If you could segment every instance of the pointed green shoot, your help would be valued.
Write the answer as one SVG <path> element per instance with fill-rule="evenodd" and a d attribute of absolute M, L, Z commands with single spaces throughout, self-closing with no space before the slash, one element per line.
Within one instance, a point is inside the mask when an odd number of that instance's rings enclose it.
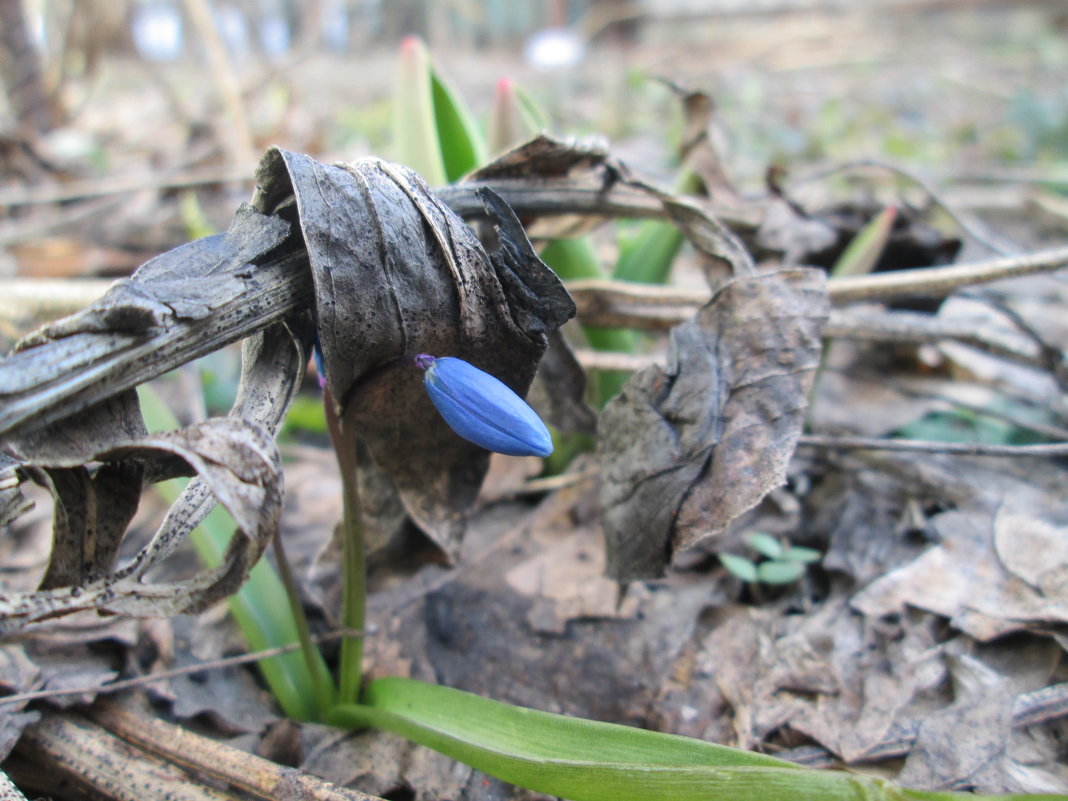
<path fill-rule="evenodd" d="M 484 163 L 488 157 L 485 140 L 474 118 L 461 97 L 443 77 L 431 62 L 429 65 L 435 122 L 441 155 L 447 181 L 453 182 Z"/>
<path fill-rule="evenodd" d="M 502 77 L 498 82 L 495 89 L 489 124 L 488 141 L 489 150 L 494 153 L 499 153 L 532 137 L 548 127 L 546 119 L 534 100 L 506 77 Z"/>
<path fill-rule="evenodd" d="M 541 258 L 564 280 L 605 277 L 597 258 L 592 243 L 586 238 L 552 240 L 540 253 Z M 600 328 L 591 326 L 584 326 L 584 332 L 590 347 L 596 350 L 630 353 L 635 350 L 637 338 L 634 332 L 626 329 Z M 597 373 L 597 386 L 598 402 L 601 406 L 618 393 L 630 375 L 627 371 L 605 370 Z"/>
<path fill-rule="evenodd" d="M 871 273 L 885 249 L 893 228 L 897 213 L 896 206 L 888 206 L 872 218 L 853 238 L 831 268 L 830 275 L 836 277 L 863 275 Z"/>
<path fill-rule="evenodd" d="M 447 180 L 441 145 L 438 135 L 434 106 L 434 96 L 429 55 L 423 41 L 411 35 L 401 42 L 398 68 L 398 80 L 394 97 L 393 144 L 392 159 L 415 170 L 432 186 L 443 186 Z"/>

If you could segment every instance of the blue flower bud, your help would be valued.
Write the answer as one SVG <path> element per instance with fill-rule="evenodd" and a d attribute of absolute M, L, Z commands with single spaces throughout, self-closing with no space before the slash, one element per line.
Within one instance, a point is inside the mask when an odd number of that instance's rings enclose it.
<path fill-rule="evenodd" d="M 463 360 L 452 357 L 435 358 L 426 353 L 415 356 L 415 364 L 425 371 L 424 384 L 430 399 L 453 431 L 463 438 L 488 450 L 510 455 L 535 455 L 545 457 L 552 453 L 553 447 L 551 437 L 545 425 L 530 406 L 501 381 Z"/>

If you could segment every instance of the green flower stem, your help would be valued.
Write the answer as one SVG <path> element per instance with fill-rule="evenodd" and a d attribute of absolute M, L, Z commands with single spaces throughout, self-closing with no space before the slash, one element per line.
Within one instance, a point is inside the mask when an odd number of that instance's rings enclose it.
<path fill-rule="evenodd" d="M 364 535 L 355 461 L 355 440 L 351 433 L 346 431 L 344 423 L 338 416 L 334 400 L 329 390 L 324 388 L 324 404 L 328 426 L 337 459 L 343 487 L 342 555 L 343 592 L 342 605 L 342 625 L 348 630 L 360 633 L 342 637 L 339 672 L 339 703 L 354 703 L 358 700 L 362 674 L 363 632 L 365 623 L 366 568 Z"/>

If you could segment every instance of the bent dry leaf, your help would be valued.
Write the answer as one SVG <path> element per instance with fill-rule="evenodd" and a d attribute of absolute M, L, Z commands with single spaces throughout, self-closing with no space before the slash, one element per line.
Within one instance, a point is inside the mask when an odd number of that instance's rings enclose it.
<path fill-rule="evenodd" d="M 723 532 L 729 523 L 782 483 L 803 422 L 808 397 L 821 351 L 821 327 L 828 313 L 824 273 L 810 268 L 742 276 L 728 281 L 694 319 L 672 330 L 667 369 L 656 366 L 640 371 L 605 408 L 599 426 L 599 456 L 602 467 L 602 500 L 608 552 L 608 575 L 620 581 L 659 577 L 677 551 Z"/>
<path fill-rule="evenodd" d="M 65 421 L 35 432 L 34 440 L 14 444 L 17 450 L 24 451 L 23 470 L 66 471 L 77 480 L 51 483 L 57 497 L 53 555 L 43 588 L 35 592 L 0 594 L 0 634 L 9 634 L 35 622 L 87 609 L 140 616 L 163 616 L 200 611 L 236 590 L 262 553 L 276 527 L 283 499 L 279 454 L 271 437 L 260 425 L 234 417 L 217 418 L 174 431 L 122 436 L 111 424 L 120 419 L 135 425 L 141 423 L 135 396 L 129 393 L 92 409 L 75 421 Z M 146 472 L 167 472 L 178 459 L 199 477 L 174 504 L 150 542 L 118 569 L 112 562 L 130 510 L 109 508 L 107 501 L 115 495 L 89 479 L 85 464 L 95 461 L 125 469 L 144 468 Z M 145 573 L 163 561 L 214 505 L 214 498 L 224 505 L 238 526 L 221 564 L 181 582 L 145 583 Z M 72 525 L 71 509 L 95 509 L 97 516 Z M 63 548 L 75 548 L 84 563 L 56 556 Z M 63 427 L 63 435 L 50 436 L 56 427 Z M 110 539 L 100 542 L 93 537 L 106 534 Z M 81 495 L 99 495 L 88 502 Z M 140 491 L 140 480 L 131 490 Z"/>
<path fill-rule="evenodd" d="M 463 529 L 463 515 L 474 500 L 488 465 L 488 453 L 451 432 L 422 389 L 422 375 L 410 365 L 418 352 L 459 357 L 492 374 L 521 396 L 527 391 L 551 332 L 574 314 L 574 304 L 556 276 L 539 260 L 513 212 L 490 191 L 478 193 L 485 214 L 492 223 L 496 248 L 489 248 L 409 169 L 373 158 L 331 167 L 300 154 L 272 148 L 260 165 L 254 205 L 263 213 L 281 213 L 295 203 L 315 285 L 320 339 L 327 385 L 340 410 L 345 428 L 355 432 L 361 473 L 387 494 L 398 498 L 413 521 L 449 555 L 455 555 Z M 388 506 L 382 496 L 373 502 Z M 385 525 L 371 518 L 370 526 Z"/>

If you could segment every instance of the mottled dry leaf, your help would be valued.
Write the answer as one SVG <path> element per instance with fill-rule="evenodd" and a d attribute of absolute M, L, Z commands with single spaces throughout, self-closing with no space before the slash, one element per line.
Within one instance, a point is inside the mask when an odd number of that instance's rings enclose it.
<path fill-rule="evenodd" d="M 696 670 L 707 672 L 733 707 L 736 745 L 750 749 L 785 727 L 811 738 L 845 761 L 862 760 L 870 750 L 892 736 L 893 727 L 907 721 L 907 711 L 914 698 L 938 685 L 945 674 L 932 634 L 934 625 L 908 625 L 899 637 L 887 638 L 838 600 L 825 603 L 811 614 L 783 616 L 779 610 L 728 609 L 723 622 L 704 639 L 696 659 Z"/>
<path fill-rule="evenodd" d="M 721 288 L 695 319 L 672 330 L 667 369 L 656 366 L 637 373 L 601 414 L 599 452 L 602 465 L 602 499 L 608 550 L 608 575 L 621 581 L 661 576 L 675 551 L 722 532 L 732 520 L 755 505 L 767 492 L 782 483 L 799 434 L 821 346 L 820 329 L 828 311 L 822 271 L 799 269 L 734 278 Z"/>
<path fill-rule="evenodd" d="M 10 445 L 20 458 L 22 469 L 48 471 L 55 475 L 81 476 L 80 480 L 53 485 L 58 495 L 52 560 L 46 578 L 47 586 L 36 592 L 0 594 L 0 632 L 11 632 L 36 621 L 89 609 L 145 616 L 164 616 L 203 609 L 236 589 L 264 549 L 276 526 L 281 504 L 281 476 L 278 455 L 272 439 L 262 427 L 239 418 L 219 418 L 173 432 L 145 433 L 134 394 L 127 393 L 92 408 L 74 419 L 38 429 Z M 108 490 L 95 500 L 85 501 L 82 493 L 97 493 L 84 465 L 92 461 L 125 469 L 144 464 L 165 475 L 174 471 L 170 463 L 183 463 L 203 481 L 193 482 L 174 505 L 152 540 L 124 565 L 116 568 L 113 562 L 129 510 L 107 507 Z M 164 559 L 213 506 L 217 498 L 233 516 L 238 527 L 220 567 L 204 571 L 187 580 L 170 584 L 144 584 L 144 573 Z M 70 526 L 68 510 L 72 508 L 96 510 L 77 530 Z M 56 557 L 57 551 L 71 547 L 82 561 Z"/>
<path fill-rule="evenodd" d="M 511 588 L 533 600 L 533 606 L 526 617 L 533 631 L 563 635 L 569 621 L 579 619 L 632 618 L 640 605 L 636 592 L 628 593 L 621 603 L 618 584 L 604 576 L 604 547 L 599 531 L 588 528 L 576 528 L 571 534 L 547 547 L 537 555 L 515 566 L 505 574 L 505 580 Z"/>
<path fill-rule="evenodd" d="M 928 716 L 919 723 L 915 744 L 898 779 L 904 786 L 934 790 L 972 790 L 983 793 L 1064 793 L 1068 786 L 1052 774 L 1017 761 L 1010 746 L 1013 736 L 1012 716 L 1014 693 L 1007 679 L 977 659 L 964 655 L 950 659 L 955 687 L 955 700 L 951 705 Z"/>
<path fill-rule="evenodd" d="M 554 274 L 538 259 L 510 208 L 489 192 L 481 194 L 485 212 L 496 227 L 497 248 L 487 251 L 469 226 L 447 208 L 411 170 L 374 159 L 329 167 L 301 154 L 270 150 L 259 168 L 256 206 L 269 213 L 295 201 L 316 289 L 319 334 L 329 390 L 344 412 L 344 425 L 359 437 L 362 471 L 380 474 L 379 493 L 398 495 L 410 517 L 449 554 L 454 556 L 463 529 L 462 516 L 473 502 L 488 463 L 488 453 L 454 435 L 431 404 L 422 387 L 422 374 L 409 363 L 418 352 L 461 357 L 494 375 L 523 395 L 531 383 L 550 333 L 574 314 L 574 305 Z"/>
<path fill-rule="evenodd" d="M 908 564 L 874 581 L 854 596 L 851 602 L 856 609 L 874 617 L 900 612 L 908 605 L 931 611 L 950 619 L 955 627 L 982 641 L 1043 624 L 1068 622 L 1068 594 L 1058 578 L 1064 565 L 1050 564 L 1049 582 L 1035 587 L 1008 569 L 995 548 L 995 532 L 1001 527 L 1002 549 L 1011 547 L 1008 540 L 1024 519 L 1039 516 L 1043 521 L 1068 519 L 1068 509 L 1035 491 L 1019 487 L 997 505 L 977 502 L 967 507 L 941 514 L 931 520 L 940 542 Z M 1031 531 L 1039 531 L 1049 523 L 1030 523 Z"/>
<path fill-rule="evenodd" d="M 1061 597 L 1068 603 L 1068 528 L 1054 525 L 1048 521 L 1029 514 L 1011 511 L 1003 506 L 996 516 L 994 527 L 994 542 L 998 557 L 1006 569 L 1046 597 Z"/>

